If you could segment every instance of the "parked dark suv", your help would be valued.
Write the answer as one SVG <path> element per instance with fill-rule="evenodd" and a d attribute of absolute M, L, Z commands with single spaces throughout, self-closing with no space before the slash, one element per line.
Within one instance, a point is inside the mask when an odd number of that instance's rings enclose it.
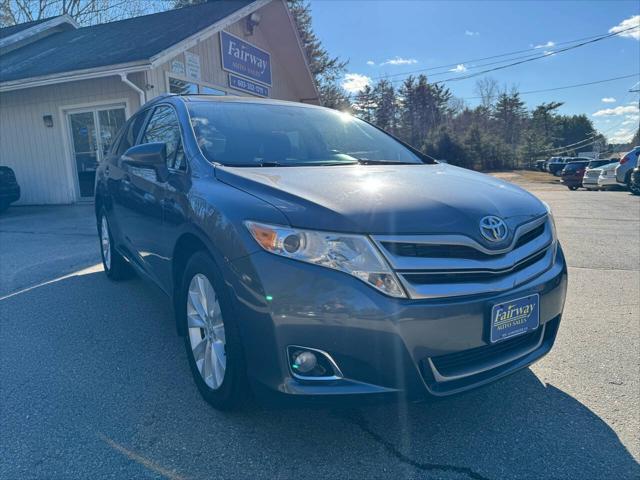
<path fill-rule="evenodd" d="M 583 186 L 583 179 L 586 169 L 590 162 L 590 159 L 584 159 L 576 158 L 566 164 L 561 174 L 562 175 L 561 182 L 571 190 L 577 190 L 578 188 Z"/>
<path fill-rule="evenodd" d="M 118 281 L 134 270 L 154 281 L 173 299 L 178 334 L 183 336 L 193 378 L 204 398 L 218 408 L 237 407 L 250 389 L 282 398 L 385 394 L 414 398 L 457 393 L 489 382 L 532 364 L 551 349 L 560 322 L 567 285 L 566 265 L 549 208 L 534 196 L 516 186 L 485 175 L 433 161 L 375 127 L 346 114 L 316 106 L 250 98 L 191 96 L 164 96 L 147 104 L 127 122 L 97 173 L 95 206 L 104 268 L 109 278 Z"/>

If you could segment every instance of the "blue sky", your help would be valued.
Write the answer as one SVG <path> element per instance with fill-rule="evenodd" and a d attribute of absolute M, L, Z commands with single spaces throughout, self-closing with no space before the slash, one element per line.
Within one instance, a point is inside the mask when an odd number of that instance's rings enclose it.
<path fill-rule="evenodd" d="M 314 29 L 330 53 L 349 60 L 347 87 L 354 88 L 378 77 L 388 75 L 391 80 L 401 80 L 402 76 L 390 76 L 405 72 L 450 64 L 455 66 L 437 70 L 445 73 L 431 78 L 437 80 L 474 72 L 470 60 L 540 46 L 536 49 L 515 56 L 554 51 L 558 43 L 606 33 L 626 20 L 625 25 L 632 26 L 640 23 L 640 1 L 526 1 L 513 2 L 447 1 L 353 1 L 311 0 Z M 521 65 L 490 73 L 492 77 L 508 87 L 515 85 L 522 91 L 543 89 L 594 81 L 632 74 L 636 77 L 591 86 L 522 96 L 529 107 L 552 100 L 565 102 L 561 113 L 585 113 L 593 120 L 597 128 L 612 141 L 626 141 L 638 126 L 638 93 L 628 93 L 640 79 L 640 28 L 632 36 L 616 37 Z M 475 96 L 475 78 L 448 84 L 454 94 L 473 106 L 479 101 L 467 98 Z"/>

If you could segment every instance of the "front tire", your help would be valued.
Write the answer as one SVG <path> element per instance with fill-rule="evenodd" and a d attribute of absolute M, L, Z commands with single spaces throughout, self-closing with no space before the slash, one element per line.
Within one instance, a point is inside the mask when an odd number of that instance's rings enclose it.
<path fill-rule="evenodd" d="M 98 230 L 100 241 L 101 256 L 104 270 L 108 278 L 114 281 L 120 281 L 131 277 L 133 273 L 132 269 L 122 255 L 114 248 L 114 244 L 105 209 L 101 210 L 98 226 Z"/>
<path fill-rule="evenodd" d="M 245 403 L 248 393 L 244 355 L 237 325 L 235 321 L 227 291 L 218 269 L 211 257 L 203 251 L 195 253 L 188 262 L 184 272 L 180 294 L 180 313 L 184 328 L 184 343 L 193 378 L 202 397 L 215 408 L 221 410 L 237 409 Z"/>
<path fill-rule="evenodd" d="M 578 189 L 580 187 L 574 186 L 569 186 L 569 188 L 568 186 L 569 190 L 574 191 Z"/>

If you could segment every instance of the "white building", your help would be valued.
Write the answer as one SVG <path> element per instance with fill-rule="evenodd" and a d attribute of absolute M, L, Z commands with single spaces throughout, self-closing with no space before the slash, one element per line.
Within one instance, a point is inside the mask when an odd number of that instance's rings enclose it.
<path fill-rule="evenodd" d="M 290 14 L 283 0 L 233 1 L 213 2 L 125 20 L 81 28 L 69 17 L 63 16 L 0 29 L 0 165 L 7 165 L 14 170 L 22 191 L 19 204 L 64 204 L 92 198 L 95 169 L 120 126 L 147 100 L 164 93 L 194 93 L 252 95 L 318 104 L 318 94 Z"/>

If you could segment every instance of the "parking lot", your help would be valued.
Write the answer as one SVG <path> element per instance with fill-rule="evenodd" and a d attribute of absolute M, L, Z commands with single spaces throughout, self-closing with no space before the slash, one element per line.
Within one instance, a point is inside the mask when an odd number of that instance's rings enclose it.
<path fill-rule="evenodd" d="M 92 205 L 61 207 L 13 207 L 0 220 L 0 478 L 158 478 L 181 479 L 228 478 L 442 478 L 446 479 L 565 478 L 640 478 L 640 198 L 623 191 L 571 192 L 552 181 L 532 183 L 515 173 L 503 177 L 521 183 L 551 205 L 569 266 L 569 293 L 556 347 L 539 363 L 506 379 L 467 394 L 427 403 L 340 407 L 275 409 L 253 404 L 239 413 L 220 413 L 208 406 L 199 396 L 190 375 L 181 339 L 176 336 L 168 300 L 153 286 L 136 278 L 122 283 L 109 283 L 100 268 Z"/>

